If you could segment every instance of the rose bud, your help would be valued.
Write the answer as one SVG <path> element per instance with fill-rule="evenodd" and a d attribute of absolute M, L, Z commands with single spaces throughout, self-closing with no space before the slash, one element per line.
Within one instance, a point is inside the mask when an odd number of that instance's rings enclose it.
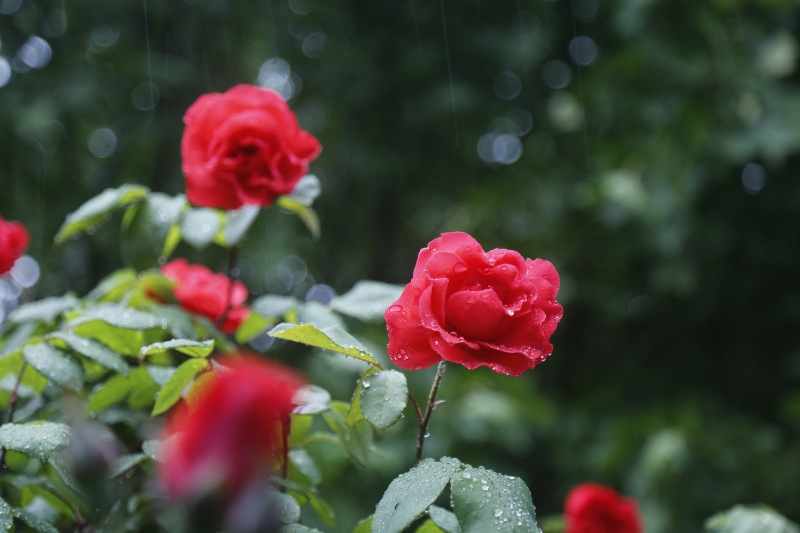
<path fill-rule="evenodd" d="M 17 259 L 21 257 L 27 248 L 30 240 L 29 234 L 25 226 L 18 222 L 6 221 L 0 215 L 0 275 L 4 274 L 10 271 Z"/>
<path fill-rule="evenodd" d="M 221 332 L 226 333 L 234 333 L 250 313 L 249 308 L 242 305 L 248 297 L 247 286 L 236 280 L 231 288 L 231 280 L 224 274 L 216 274 L 203 265 L 191 265 L 182 257 L 164 265 L 160 269 L 162 274 L 176 284 L 173 290 L 173 294 L 183 308 L 190 312 L 203 316 L 216 323 L 224 316 L 225 320 L 221 326 Z"/>
<path fill-rule="evenodd" d="M 166 434 L 169 444 L 164 446 L 164 461 L 161 465 L 160 477 L 168 494 L 174 498 L 185 501 L 196 501 L 210 494 L 221 491 L 233 501 L 245 488 L 268 478 L 272 471 L 276 452 L 279 447 L 279 426 L 287 421 L 295 404 L 293 399 L 297 390 L 304 384 L 304 380 L 292 370 L 253 356 L 222 359 L 216 375 L 196 402 L 183 411 L 179 411 L 167 425 Z"/>
<path fill-rule="evenodd" d="M 309 162 L 319 155 L 321 147 L 316 138 L 299 128 L 296 116 L 277 92 L 242 83 L 223 93 L 212 93 L 201 96 L 187 111 L 184 117 L 185 127 L 181 145 L 182 165 L 187 187 L 186 196 L 193 205 L 233 210 L 246 205 L 270 206 L 278 196 L 291 193 L 297 183 L 308 171 Z"/>
<path fill-rule="evenodd" d="M 444 233 L 420 251 L 412 279 L 396 302 L 385 313 L 390 343 L 387 351 L 394 363 L 405 369 L 423 369 L 444 360 L 460 364 L 469 369 L 486 366 L 499 373 L 517 376 L 543 362 L 553 349 L 549 340 L 562 316 L 562 306 L 555 300 L 559 286 L 559 275 L 549 261 L 525 259 L 515 251 L 496 249 L 486 253 L 474 239 L 466 233 Z"/>
<path fill-rule="evenodd" d="M 622 497 L 619 493 L 610 487 L 594 483 L 586 483 L 574 487 L 567 496 L 565 506 L 566 533 L 642 533 L 642 524 L 638 511 L 638 505 L 635 499 Z"/>

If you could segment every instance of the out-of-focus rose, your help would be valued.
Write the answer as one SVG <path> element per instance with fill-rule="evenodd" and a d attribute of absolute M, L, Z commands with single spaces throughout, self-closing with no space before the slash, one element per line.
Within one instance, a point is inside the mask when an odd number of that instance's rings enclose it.
<path fill-rule="evenodd" d="M 309 162 L 317 157 L 321 150 L 318 140 L 307 132 L 299 128 L 296 116 L 277 92 L 245 84 L 233 87 L 224 93 L 211 93 L 201 96 L 188 110 L 184 118 L 185 128 L 181 145 L 182 165 L 187 187 L 186 194 L 189 201 L 198 206 L 236 210 L 246 204 L 267 207 L 279 196 L 291 193 L 300 178 L 307 173 Z"/>
<path fill-rule="evenodd" d="M 466 233 L 444 233 L 420 251 L 412 279 L 397 302 L 390 306 L 385 313 L 390 340 L 388 352 L 395 364 L 405 369 L 422 369 L 444 360 L 460 364 L 470 369 L 486 366 L 499 373 L 516 376 L 544 361 L 554 347 L 548 342 L 562 316 L 562 306 L 555 300 L 559 287 L 559 275 L 549 261 L 525 259 L 515 251 L 497 249 L 485 253 L 478 242 Z"/>
<path fill-rule="evenodd" d="M 304 383 L 302 377 L 286 367 L 249 355 L 238 358 L 222 359 L 216 373 L 216 379 L 208 382 L 207 389 L 195 404 L 177 412 L 167 425 L 160 477 L 168 493 L 174 498 L 188 500 L 201 496 L 220 487 L 232 496 L 257 478 L 269 476 L 274 463 L 279 425 L 288 418 L 294 406 L 293 396 Z"/>
<path fill-rule="evenodd" d="M 21 223 L 12 221 L 5 221 L 0 215 L 0 276 L 10 270 L 18 258 L 23 255 L 29 244 L 29 234 L 26 228 Z"/>
<path fill-rule="evenodd" d="M 222 333 L 234 333 L 250 313 L 249 308 L 242 305 L 248 297 L 247 287 L 239 281 L 234 282 L 232 288 L 230 279 L 225 274 L 216 274 L 203 265 L 191 265 L 185 259 L 181 258 L 161 266 L 161 271 L 164 276 L 176 283 L 173 293 L 181 306 L 188 311 L 203 316 L 216 323 L 225 315 L 225 320 L 221 327 Z"/>
<path fill-rule="evenodd" d="M 574 487 L 568 495 L 565 504 L 566 533 L 642 533 L 642 525 L 638 510 L 638 505 L 635 499 L 623 497 L 616 491 L 610 487 L 594 483 L 586 483 Z"/>

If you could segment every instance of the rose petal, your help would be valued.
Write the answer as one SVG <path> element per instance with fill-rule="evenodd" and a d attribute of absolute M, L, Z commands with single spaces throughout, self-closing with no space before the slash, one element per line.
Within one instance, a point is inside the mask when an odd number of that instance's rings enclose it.
<path fill-rule="evenodd" d="M 506 310 L 494 291 L 490 289 L 479 291 L 458 291 L 448 298 L 446 305 L 446 313 L 447 321 L 455 327 L 457 332 L 473 340 L 487 340 L 495 337 L 498 333 L 497 327 L 506 315 Z"/>

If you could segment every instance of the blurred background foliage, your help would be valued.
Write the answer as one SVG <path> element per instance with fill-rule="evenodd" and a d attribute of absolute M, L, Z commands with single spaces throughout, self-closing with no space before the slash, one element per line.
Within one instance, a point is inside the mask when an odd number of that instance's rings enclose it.
<path fill-rule="evenodd" d="M 798 250 L 800 77 L 797 71 L 799 3 L 791 0 L 575 0 L 332 2 L 317 0 L 155 0 L 132 2 L 1 0 L 0 13 L 0 213 L 31 228 L 31 253 L 43 266 L 37 296 L 88 292 L 100 278 L 121 265 L 117 221 L 55 250 L 51 241 L 64 216 L 104 188 L 134 181 L 172 195 L 183 191 L 179 151 L 183 112 L 200 94 L 247 82 L 273 87 L 287 96 L 302 125 L 320 139 L 325 151 L 311 166 L 324 185 L 316 207 L 322 218 L 322 239 L 313 243 L 299 221 L 272 208 L 260 216 L 242 251 L 242 277 L 253 294 L 294 292 L 301 296 L 317 282 L 343 293 L 359 278 L 407 283 L 419 249 L 443 231 L 469 231 L 488 249 L 504 247 L 553 261 L 561 274 L 565 316 L 553 339 L 554 356 L 518 379 L 450 366 L 440 396 L 449 400 L 436 411 L 425 455 L 449 455 L 526 479 L 540 516 L 559 513 L 568 488 L 587 479 L 610 484 L 639 499 L 650 533 L 699 530 L 704 518 L 735 503 L 763 502 L 800 521 L 800 374 Z M 314 450 L 327 480 L 322 489 L 340 515 L 333 531 L 345 531 L 373 510 L 388 481 L 411 465 L 416 424 L 411 412 L 375 442 L 392 460 L 374 456 L 366 470 L 323 442 Z M 349 401 L 359 364 L 284 346 L 269 354 L 301 365 L 315 382 Z M 199 253 L 182 244 L 174 254 L 223 269 L 225 252 L 216 246 Z M 411 390 L 420 400 L 427 392 L 434 369 L 409 374 Z M 381 328 L 362 330 L 352 328 L 381 348 L 387 341 Z"/>

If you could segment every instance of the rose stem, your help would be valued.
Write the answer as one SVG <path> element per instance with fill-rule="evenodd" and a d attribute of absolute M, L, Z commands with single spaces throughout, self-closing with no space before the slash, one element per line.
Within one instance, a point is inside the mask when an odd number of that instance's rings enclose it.
<path fill-rule="evenodd" d="M 229 249 L 229 272 L 228 276 L 231 281 L 228 294 L 228 300 L 226 308 L 224 312 L 215 325 L 219 329 L 223 326 L 232 307 L 232 301 L 234 284 L 238 277 L 237 261 L 238 251 L 238 245 L 232 245 Z"/>
<path fill-rule="evenodd" d="M 282 420 L 282 453 L 283 457 L 282 466 L 282 473 L 283 479 L 288 479 L 288 445 L 289 435 L 291 427 L 291 419 L 289 414 Z"/>
<path fill-rule="evenodd" d="M 428 428 L 432 412 L 435 408 L 437 404 L 436 397 L 441 380 L 446 368 L 446 362 L 442 359 L 437 368 L 437 372 L 432 385 L 424 418 L 420 426 L 420 430 L 417 443 L 417 448 L 414 466 L 415 467 L 421 462 L 424 440 L 427 435 Z"/>
<path fill-rule="evenodd" d="M 23 361 L 15 384 L 10 398 L 6 423 L 11 423 L 13 420 L 13 416 L 18 396 L 18 388 L 21 382 L 22 377 L 27 365 L 27 361 Z M 5 459 L 6 449 L 2 448 L 0 452 L 0 468 L 5 467 Z"/>

